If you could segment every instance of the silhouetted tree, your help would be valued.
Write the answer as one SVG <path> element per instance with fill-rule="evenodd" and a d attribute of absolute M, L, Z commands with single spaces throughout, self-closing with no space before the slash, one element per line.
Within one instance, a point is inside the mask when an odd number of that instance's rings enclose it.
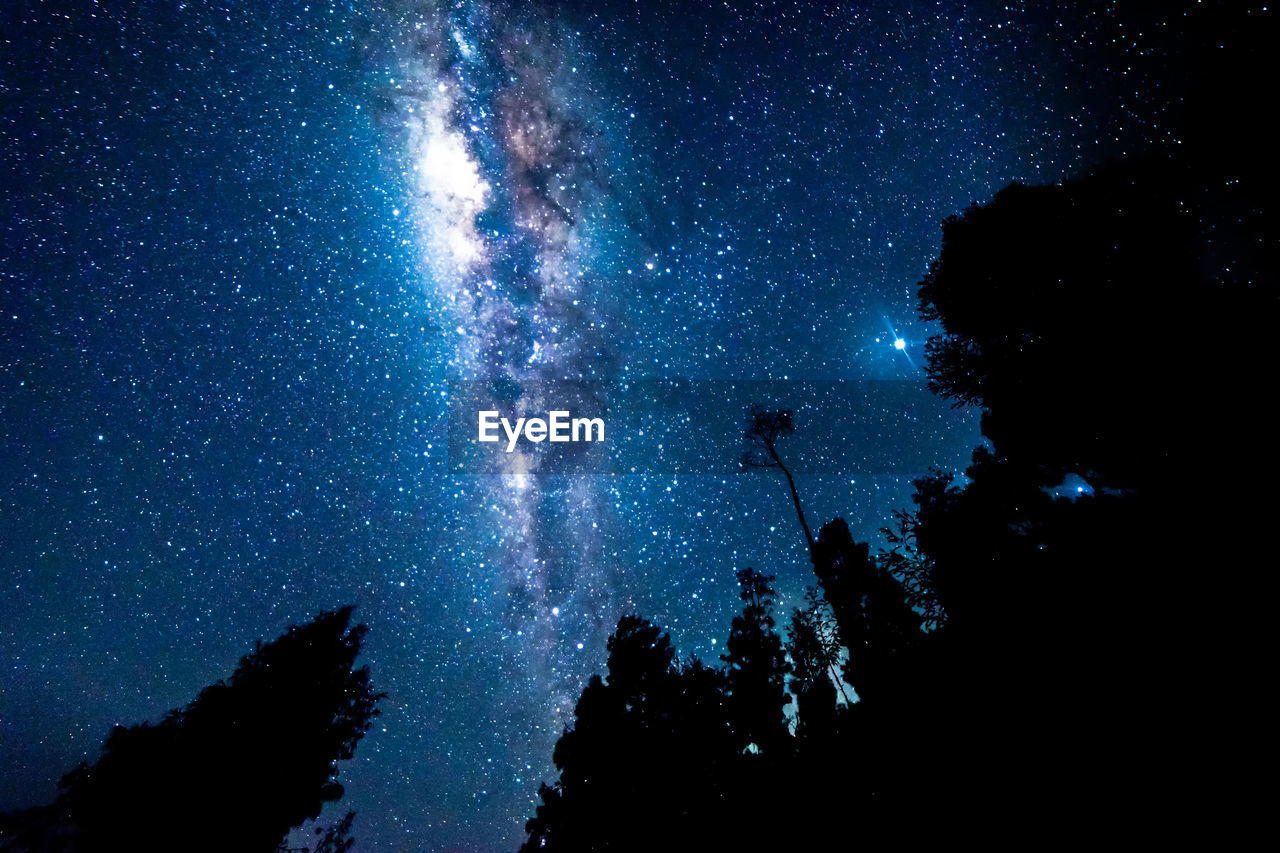
<path fill-rule="evenodd" d="M 382 695 L 373 691 L 367 667 L 354 667 L 367 630 L 363 625 L 350 626 L 351 607 L 322 614 L 245 656 L 229 679 L 205 688 L 189 706 L 169 712 L 161 722 L 113 729 L 96 763 L 82 765 L 64 778 L 53 806 L 11 819 L 0 846 L 9 850 L 107 851 L 213 850 L 275 851 L 289 829 L 319 815 L 324 804 L 341 798 L 337 762 L 350 758 L 376 713 Z"/>
<path fill-rule="evenodd" d="M 1277 304 L 1274 258 L 1263 254 L 1277 235 L 1251 194 L 1221 168 L 1205 170 L 1174 160 L 1151 158 L 1099 167 L 1084 178 L 1046 186 L 1010 185 L 987 203 L 944 222 L 942 251 L 919 287 L 921 314 L 942 324 L 943 332 L 928 343 L 928 371 L 932 388 L 960 404 L 983 406 L 983 429 L 997 457 L 1021 468 L 1039 485 L 1053 486 L 1070 472 L 1084 477 L 1097 491 L 1180 486 L 1205 474 L 1203 441 L 1234 434 L 1238 448 L 1241 429 L 1263 438 L 1247 414 L 1264 415 L 1250 378 L 1270 356 L 1266 329 Z"/>
<path fill-rule="evenodd" d="M 752 747 L 767 755 L 776 755 L 790 748 L 784 708 L 791 700 L 784 687 L 788 668 L 780 637 L 774 630 L 772 578 L 750 568 L 737 571 L 740 596 L 745 605 L 742 612 L 733 619 L 725 652 L 721 657 L 726 665 L 726 676 L 733 726 L 744 747 Z"/>
<path fill-rule="evenodd" d="M 855 543 L 844 520 L 837 518 L 823 527 L 816 544 L 814 566 L 823 591 L 835 617 L 839 642 L 849 651 L 844 670 L 845 679 L 865 699 L 893 674 L 894 659 L 920 640 L 920 616 L 910 608 L 904 587 L 883 564 L 871 558 L 867 543 Z"/>
<path fill-rule="evenodd" d="M 752 405 L 744 436 L 747 446 L 741 458 L 742 465 L 751 468 L 776 468 L 782 471 L 786 479 L 797 516 L 811 554 L 814 547 L 814 539 L 804 514 L 793 476 L 782 460 L 777 450 L 777 443 L 780 438 L 794 433 L 793 412 L 785 409 L 771 411 Z"/>
<path fill-rule="evenodd" d="M 810 587 L 806 594 L 806 607 L 794 609 L 789 627 L 786 649 L 791 662 L 791 687 L 796 699 L 796 736 L 803 740 L 827 740 L 834 734 L 837 686 L 844 693 L 836 668 L 842 654 L 836 630 L 827 605 L 816 588 Z"/>
<path fill-rule="evenodd" d="M 524 851 L 632 851 L 665 849 L 679 842 L 711 844 L 724 834 L 723 820 L 729 764 L 737 757 L 726 706 L 724 674 L 695 661 L 677 665 L 669 636 L 641 618 L 623 617 L 608 644 L 608 678 L 592 677 L 575 708 L 574 724 L 559 739 L 553 757 L 561 776 L 556 785 L 540 787 L 542 803 L 529 823 Z"/>
<path fill-rule="evenodd" d="M 1261 646 L 1255 622 L 1240 619 L 1236 585 L 1207 581 L 1204 566 L 1221 566 L 1248 587 L 1248 567 L 1269 559 L 1257 538 L 1218 535 L 1225 529 L 1265 529 L 1274 514 L 1277 447 L 1264 397 L 1278 363 L 1271 331 L 1280 319 L 1273 200 L 1240 180 L 1234 165 L 1151 158 L 1112 164 L 1057 186 L 1011 187 L 944 224 L 942 254 L 920 286 L 922 312 L 945 330 L 928 348 L 933 387 L 962 405 L 980 405 L 989 446 L 976 450 L 963 488 L 938 475 L 917 482 L 914 530 L 919 555 L 930 564 L 945 623 L 946 656 L 965 677 L 951 682 L 947 710 L 953 791 L 966 804 L 997 799 L 1040 822 L 1079 814 L 1087 791 L 1088 815 L 1158 822 L 1170 807 L 1200 808 L 1188 795 L 1201 778 L 1230 776 L 1205 750 L 1177 756 L 1168 744 L 1211 725 L 1220 708 L 1251 708 L 1249 650 Z M 1072 501 L 1052 493 L 1068 474 L 1083 477 L 1089 488 Z M 1202 344 L 1209 329 L 1227 331 L 1223 346 Z M 1238 712 L 1222 731 L 1248 731 Z"/>
<path fill-rule="evenodd" d="M 901 583 L 909 606 L 921 616 L 923 629 L 931 631 L 936 630 L 945 623 L 946 615 L 939 597 L 932 559 L 919 549 L 917 539 L 919 524 L 918 514 L 901 510 L 894 510 L 895 528 L 885 527 L 880 529 L 891 547 L 877 555 L 877 559 L 890 574 Z M 948 476 L 939 472 L 932 476 L 943 477 Z M 919 487 L 919 479 L 914 483 Z"/>

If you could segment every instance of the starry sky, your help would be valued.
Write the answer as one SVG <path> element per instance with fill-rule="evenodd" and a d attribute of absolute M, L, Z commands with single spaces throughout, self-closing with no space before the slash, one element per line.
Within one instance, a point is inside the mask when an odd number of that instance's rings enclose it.
<path fill-rule="evenodd" d="M 360 850 L 515 850 L 560 732 L 619 615 L 639 611 L 672 631 L 680 652 L 714 660 L 737 606 L 733 570 L 752 565 L 774 574 L 785 608 L 813 579 L 785 485 L 767 472 L 737 473 L 733 420 L 759 391 L 832 440 L 796 440 L 799 485 L 812 523 L 845 516 L 872 543 L 928 464 L 959 471 L 979 440 L 977 418 L 920 395 L 924 342 L 935 330 L 917 320 L 914 287 L 938 251 L 941 220 L 1013 181 L 1054 181 L 1110 157 L 1173 141 L 1158 33 L 1100 3 L 9 2 L 0 10 L 0 810 L 49 801 L 63 771 L 94 757 L 111 725 L 154 719 L 228 673 L 256 641 L 324 610 L 353 602 L 370 629 L 365 659 L 388 694 L 374 727 L 342 772 Z M 501 473 L 459 473 L 450 463 L 449 403 L 460 382 L 587 383 L 599 405 L 645 410 L 635 382 L 691 381 L 688 410 L 728 417 L 726 432 L 657 426 L 662 459 L 619 471 L 603 463 L 579 474 L 539 473 L 537 458 L 515 454 Z M 832 420 L 873 408 L 886 426 L 819 460 L 839 439 Z"/>

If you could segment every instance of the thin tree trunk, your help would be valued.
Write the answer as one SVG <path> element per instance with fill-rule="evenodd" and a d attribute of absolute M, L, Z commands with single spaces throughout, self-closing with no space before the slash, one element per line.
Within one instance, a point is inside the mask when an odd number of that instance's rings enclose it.
<path fill-rule="evenodd" d="M 829 670 L 841 694 L 845 700 L 847 705 L 852 705 L 845 690 L 843 680 L 839 675 L 833 665 L 829 665 Z"/>
<path fill-rule="evenodd" d="M 771 446 L 770 453 L 776 464 L 782 471 L 786 477 L 790 491 L 800 524 L 805 535 L 810 554 L 811 560 L 814 558 L 815 540 L 807 523 L 793 478 L 789 471 Z"/>

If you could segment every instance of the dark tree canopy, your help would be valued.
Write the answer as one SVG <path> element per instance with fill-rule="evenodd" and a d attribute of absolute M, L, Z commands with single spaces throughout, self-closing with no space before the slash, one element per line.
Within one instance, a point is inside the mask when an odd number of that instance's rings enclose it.
<path fill-rule="evenodd" d="M 1240 618 L 1238 594 L 1252 583 L 1252 568 L 1270 560 L 1260 538 L 1232 532 L 1265 529 L 1274 513 L 1277 451 L 1267 397 L 1278 365 L 1272 341 L 1280 310 L 1273 203 L 1223 165 L 1154 158 L 1116 163 L 1057 186 L 1007 188 L 991 202 L 946 222 L 941 256 L 920 286 L 922 311 L 945 329 L 929 346 L 929 372 L 936 391 L 981 408 L 989 446 L 976 450 L 963 487 L 940 475 L 918 480 L 913 527 L 917 556 L 930 570 L 946 620 L 946 654 L 969 669 L 951 691 L 963 700 L 954 719 L 972 739 L 993 747 L 966 753 L 960 732 L 950 742 L 951 765 L 987 762 L 992 789 L 1033 816 L 1079 808 L 1087 788 L 1090 813 L 1154 819 L 1171 805 L 1191 809 L 1195 779 L 1224 774 L 1210 757 L 1177 759 L 1168 746 L 1185 731 L 1202 730 L 1225 706 L 1250 707 L 1249 654 L 1263 646 L 1253 621 Z M 1082 477 L 1086 486 L 1074 501 L 1053 496 L 1067 474 Z M 1036 788 L 1000 780 L 1037 779 Z M 1002 713 L 974 713 L 980 702 Z"/>
<path fill-rule="evenodd" d="M 376 713 L 381 695 L 372 689 L 368 668 L 354 665 L 367 631 L 364 625 L 350 626 L 352 607 L 322 614 L 246 655 L 230 678 L 204 689 L 189 706 L 169 712 L 161 722 L 113 729 L 96 763 L 82 765 L 64 777 L 54 805 L 10 817 L 0 848 L 18 850 L 106 851 L 215 850 L 274 851 L 290 829 L 319 816 L 323 805 L 341 798 L 337 762 L 350 758 Z"/>
<path fill-rule="evenodd" d="M 721 657 L 725 664 L 730 707 L 742 748 L 752 748 L 766 755 L 774 755 L 787 749 L 789 739 L 784 709 L 791 700 L 784 687 L 788 669 L 781 638 L 774 630 L 772 577 L 747 567 L 737 573 L 740 597 L 744 604 L 743 612 L 732 620 L 726 651 Z"/>
<path fill-rule="evenodd" d="M 919 288 L 922 315 L 940 322 L 945 332 L 928 343 L 928 370 L 932 388 L 959 403 L 984 407 L 983 430 L 1001 459 L 1024 468 L 1043 485 L 1057 484 L 1067 472 L 1082 475 L 1096 488 L 1129 489 L 1186 477 L 1185 465 L 1204 464 L 1203 440 L 1253 426 L 1246 416 L 1264 414 L 1258 389 L 1249 378 L 1270 357 L 1268 318 L 1274 315 L 1277 297 L 1275 273 L 1264 253 L 1276 237 L 1247 192 L 1219 174 L 1177 161 L 1154 158 L 1104 166 L 1084 178 L 1050 186 L 1011 185 L 986 204 L 945 221 L 942 251 Z"/>
<path fill-rule="evenodd" d="M 645 620 L 630 615 L 622 619 L 609 641 L 608 678 L 594 677 L 585 688 L 575 710 L 575 723 L 558 741 L 553 757 L 561 777 L 554 787 L 543 785 L 540 794 L 543 802 L 527 826 L 530 835 L 524 851 L 633 851 L 663 849 L 675 838 L 711 840 L 715 835 L 728 775 L 724 768 L 734 757 L 734 744 L 725 705 L 724 675 L 697 662 L 677 665 L 669 636 Z"/>
<path fill-rule="evenodd" d="M 743 455 L 743 463 L 749 467 L 776 467 L 780 464 L 777 452 L 777 442 L 783 437 L 794 434 L 794 416 L 792 411 L 786 409 L 778 410 L 770 410 L 752 406 L 744 435 L 747 445 Z"/>

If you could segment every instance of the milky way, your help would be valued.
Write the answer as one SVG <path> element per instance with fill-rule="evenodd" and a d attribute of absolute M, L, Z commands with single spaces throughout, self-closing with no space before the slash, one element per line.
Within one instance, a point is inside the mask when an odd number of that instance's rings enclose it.
<path fill-rule="evenodd" d="M 568 405 L 554 395 L 557 382 L 593 380 L 602 390 L 621 359 L 607 273 L 601 273 L 602 243 L 617 248 L 628 240 L 626 232 L 611 223 L 605 145 L 594 122 L 587 70 L 571 63 L 567 28 L 479 2 L 422 9 L 403 22 L 402 79 L 391 84 L 405 123 L 408 170 L 414 197 L 413 217 L 420 236 L 424 282 L 444 315 L 448 378 L 512 389 L 502 412 L 514 418 Z M 603 553 L 602 530 L 612 526 L 612 498 L 600 478 L 551 476 L 541 470 L 539 453 L 526 444 L 500 458 L 501 473 L 467 478 L 473 505 L 484 509 L 479 517 L 458 506 L 460 526 L 482 532 L 474 551 L 483 557 L 476 571 L 488 575 L 485 623 L 519 642 L 516 659 L 503 667 L 523 729 L 539 734 L 527 743 L 527 763 L 543 760 L 582 686 L 583 650 L 600 648 L 621 607 L 614 581 L 616 562 Z M 591 402 L 607 407 L 607 393 L 599 389 Z"/>

